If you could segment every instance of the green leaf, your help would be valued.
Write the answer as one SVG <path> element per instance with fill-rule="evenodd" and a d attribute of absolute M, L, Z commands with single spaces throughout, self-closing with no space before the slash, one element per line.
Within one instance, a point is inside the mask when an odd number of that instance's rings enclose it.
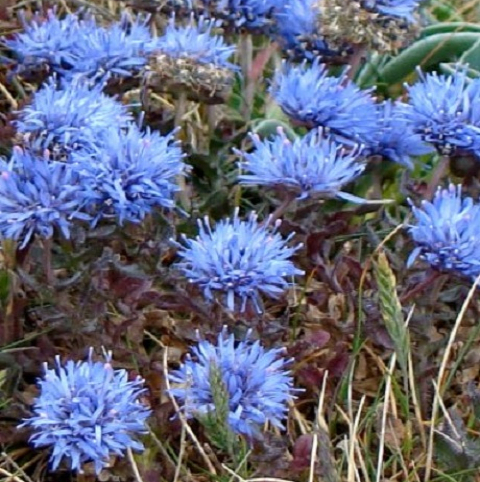
<path fill-rule="evenodd" d="M 480 25 L 474 23 L 466 22 L 444 22 L 430 25 L 424 28 L 419 36 L 422 38 L 438 34 L 447 33 L 472 32 L 476 32 L 480 33 Z"/>
<path fill-rule="evenodd" d="M 355 78 L 355 83 L 362 89 L 373 86 L 377 81 L 380 72 L 386 65 L 389 61 L 391 57 L 388 55 L 373 53 L 369 59 L 359 71 Z"/>
<path fill-rule="evenodd" d="M 474 45 L 473 45 L 466 51 L 463 54 L 460 58 L 460 62 L 464 63 L 469 65 L 470 69 L 473 69 L 480 72 L 480 37 Z"/>
<path fill-rule="evenodd" d="M 417 66 L 427 68 L 438 64 L 444 62 L 454 61 L 458 59 L 467 51 L 477 44 L 480 39 L 480 33 L 472 32 L 465 33 L 445 33 L 433 35 L 420 40 L 416 42 L 393 59 L 383 68 L 379 71 L 379 79 L 389 85 L 395 84 L 402 81 L 406 77 L 414 71 Z"/>

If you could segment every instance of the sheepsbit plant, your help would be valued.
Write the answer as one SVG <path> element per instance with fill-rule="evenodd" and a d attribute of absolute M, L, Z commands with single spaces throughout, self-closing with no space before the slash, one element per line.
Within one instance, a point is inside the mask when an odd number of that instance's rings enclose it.
<path fill-rule="evenodd" d="M 409 232 L 416 245 L 408 260 L 408 265 L 412 265 L 418 256 L 434 268 L 443 271 L 449 271 L 469 277 L 477 277 L 480 273 L 480 237 L 478 233 L 480 222 L 480 204 L 475 202 L 471 197 L 462 197 L 462 189 L 460 185 L 456 186 L 451 183 L 446 190 L 439 187 L 432 202 L 424 200 L 419 207 L 412 204 L 412 211 L 418 223 L 409 226 Z"/>
<path fill-rule="evenodd" d="M 226 307 L 232 311 L 239 306 L 241 312 L 245 311 L 247 303 L 251 302 L 258 313 L 262 311 L 261 294 L 276 298 L 288 288 L 294 275 L 303 275 L 302 270 L 296 268 L 290 258 L 302 245 L 290 247 L 286 244 L 294 236 L 294 232 L 285 240 L 277 231 L 281 221 L 278 221 L 271 227 L 268 220 L 265 224 L 259 224 L 257 216 L 253 211 L 246 220 L 240 220 L 237 209 L 233 217 L 219 221 L 213 230 L 208 217 L 198 221 L 199 233 L 193 240 L 183 236 L 183 245 L 176 243 L 179 248 L 178 256 L 182 259 L 177 265 L 190 282 L 201 287 L 207 300 L 212 301 L 217 293 L 224 295 Z"/>
<path fill-rule="evenodd" d="M 363 144 L 368 142 L 377 127 L 377 110 L 370 90 L 361 90 L 351 81 L 346 76 L 345 72 L 339 77 L 329 76 L 326 66 L 315 59 L 311 65 L 304 62 L 300 65 L 285 63 L 283 67 L 276 73 L 271 90 L 273 96 L 283 111 L 294 121 L 310 128 L 322 127 L 327 135 L 331 135 L 341 140 L 348 140 Z"/>
<path fill-rule="evenodd" d="M 19 242 L 19 248 L 24 248 L 32 239 L 36 235 L 44 239 L 50 239 L 57 229 L 66 239 L 70 238 L 70 227 L 74 219 L 88 220 L 90 216 L 80 211 L 81 205 L 79 194 L 80 188 L 78 176 L 69 164 L 50 162 L 47 155 L 43 158 L 38 158 L 27 151 L 23 151 L 17 147 L 13 152 L 11 160 L 1 166 L 0 183 L 0 236 L 5 239 L 12 239 Z"/>
<path fill-rule="evenodd" d="M 112 368 L 112 352 L 104 352 L 105 362 L 93 362 L 93 349 L 90 349 L 87 360 L 77 362 L 69 360 L 63 365 L 58 355 L 53 369 L 44 364 L 45 375 L 39 381 L 40 395 L 35 399 L 32 416 L 24 421 L 21 426 L 31 427 L 33 431 L 30 441 L 34 447 L 52 447 L 51 460 L 52 470 L 56 470 L 64 459 L 68 460 L 71 470 L 82 472 L 82 466 L 88 462 L 93 462 L 97 474 L 108 465 L 110 456 L 123 456 L 127 449 L 140 451 L 145 448 L 136 438 L 137 434 L 146 433 L 145 423 L 151 412 L 139 399 L 145 392 L 144 381 L 140 376 L 131 381 L 126 370 Z"/>
<path fill-rule="evenodd" d="M 147 73 L 147 84 L 155 90 L 168 91 L 173 93 L 186 92 L 192 100 L 200 99 L 207 102 L 222 102 L 229 92 L 233 83 L 234 73 L 239 69 L 229 61 L 237 47 L 227 44 L 222 36 L 214 34 L 219 22 L 201 17 L 196 21 L 192 16 L 189 24 L 182 26 L 175 25 L 175 18 L 171 19 L 163 36 L 159 37 L 156 43 L 157 50 L 150 60 L 149 69 Z"/>
<path fill-rule="evenodd" d="M 93 26 L 89 29 L 80 30 L 81 35 L 75 46 L 76 62 L 68 73 L 68 77 L 84 76 L 94 81 L 100 81 L 112 77 L 129 77 L 140 71 L 147 63 L 149 55 L 155 50 L 156 46 L 147 23 L 147 19 L 131 19 L 127 14 L 123 14 L 119 22 L 115 22 L 105 27 L 96 24 L 93 19 Z"/>
<path fill-rule="evenodd" d="M 13 53 L 18 60 L 19 68 L 46 66 L 51 71 L 62 77 L 70 78 L 81 76 L 97 81 L 112 76 L 128 77 L 141 69 L 147 62 L 147 58 L 155 46 L 145 19 L 130 19 L 125 13 L 119 21 L 105 27 L 97 24 L 95 18 L 89 14 L 80 17 L 75 14 L 69 14 L 62 19 L 58 18 L 55 10 L 50 10 L 43 21 L 38 13 L 31 22 L 26 22 L 22 15 L 24 31 L 16 34 L 12 39 L 6 38 L 2 41 Z"/>
<path fill-rule="evenodd" d="M 377 12 L 386 16 L 402 18 L 411 22 L 414 22 L 414 13 L 421 3 L 421 0 L 366 0 L 362 2 L 363 8 Z"/>
<path fill-rule="evenodd" d="M 239 176 L 240 183 L 246 185 L 261 185 L 288 191 L 296 195 L 298 200 L 313 196 L 328 198 L 337 197 L 343 199 L 357 201 L 363 201 L 347 193 L 341 191 L 342 187 L 355 179 L 363 172 L 365 165 L 359 161 L 359 155 L 361 150 L 358 146 L 346 147 L 323 135 L 322 129 L 312 131 L 304 137 L 290 141 L 282 130 L 272 139 L 261 140 L 259 136 L 255 134 L 250 135 L 255 149 L 249 153 L 235 151 L 245 158 L 241 165 L 248 173 Z"/>
<path fill-rule="evenodd" d="M 257 341 L 253 343 L 249 342 L 250 331 L 243 342 L 236 343 L 233 334 L 228 336 L 226 328 L 219 334 L 216 345 L 199 338 L 199 344 L 192 349 L 192 356 L 188 356 L 178 369 L 169 373 L 170 382 L 179 385 L 168 392 L 180 402 L 182 412 L 188 417 L 196 417 L 201 421 L 216 411 L 222 411 L 230 430 L 247 438 L 250 442 L 260 437 L 262 426 L 267 422 L 273 426 L 282 429 L 282 420 L 287 416 L 287 403 L 294 399 L 296 391 L 293 387 L 293 378 L 287 367 L 292 360 L 284 358 L 285 350 L 281 348 L 267 350 Z M 226 409 L 220 406 L 225 404 Z"/>
<path fill-rule="evenodd" d="M 113 125 L 121 127 L 126 125 L 131 118 L 125 106 L 114 99 L 103 94 L 101 85 L 90 87 L 84 82 L 79 79 L 69 82 L 63 82 L 59 86 L 55 79 L 52 79 L 34 94 L 32 102 L 20 111 L 15 125 L 24 142 L 33 150 L 41 152 L 47 148 L 54 158 L 63 158 L 76 150 L 92 150 L 96 147 L 103 132 Z"/>
<path fill-rule="evenodd" d="M 163 53 L 175 58 L 189 59 L 198 63 L 205 64 L 211 64 L 218 67 L 236 70 L 238 68 L 229 61 L 236 50 L 236 46 L 227 44 L 222 36 L 214 34 L 214 29 L 219 26 L 218 22 L 200 17 L 196 22 L 192 16 L 189 24 L 185 26 L 176 26 L 174 16 L 169 22 L 166 28 L 164 35 L 160 36 L 156 42 L 156 49 Z"/>
<path fill-rule="evenodd" d="M 175 206 L 174 196 L 179 189 L 177 182 L 178 176 L 185 173 L 187 167 L 183 161 L 184 155 L 180 147 L 179 142 L 175 140 L 174 133 L 164 136 L 148 129 L 143 132 L 133 123 L 126 129 L 112 128 L 101 137 L 98 148 L 93 154 L 82 152 L 72 154 L 72 159 L 81 176 L 81 197 L 86 210 L 92 214 L 92 225 L 96 225 L 99 220 L 114 218 L 121 226 L 126 221 L 136 223 L 142 221 L 155 207 L 171 209 Z"/>
<path fill-rule="evenodd" d="M 276 23 L 275 36 L 283 50 L 288 56 L 294 60 L 312 60 L 322 56 L 324 60 L 329 57 L 341 55 L 338 49 L 331 49 L 321 32 L 321 14 L 320 5 L 317 0 L 286 0 L 276 11 L 275 17 Z"/>
<path fill-rule="evenodd" d="M 272 31 L 274 23 L 274 13 L 279 4 L 276 0 L 201 0 L 201 5 L 215 18 L 222 20 L 222 25 L 226 30 L 232 32 L 244 31 L 267 34 Z"/>
<path fill-rule="evenodd" d="M 409 100 L 405 108 L 405 114 L 415 132 L 421 136 L 425 141 L 431 143 L 442 155 L 452 155 L 458 150 L 472 153 L 478 149 L 480 145 L 480 80 L 476 79 L 469 82 L 465 68 L 460 67 L 451 75 L 440 75 L 435 72 L 426 74 L 418 69 L 419 81 L 413 85 L 406 85 L 409 95 Z"/>
<path fill-rule="evenodd" d="M 390 160 L 410 169 L 413 169 L 413 162 L 415 157 L 427 154 L 433 153 L 434 149 L 422 139 L 420 135 L 414 132 L 410 122 L 404 114 L 405 110 L 404 104 L 394 102 L 387 100 L 378 105 L 378 120 L 377 129 L 373 133 L 363 151 L 364 156 L 378 156 L 384 159 Z"/>
<path fill-rule="evenodd" d="M 339 48 L 347 43 L 353 46 L 364 46 L 371 50 L 387 53 L 394 52 L 406 44 L 418 34 L 416 23 L 415 13 L 421 2 L 417 0 L 352 0 L 348 2 L 341 0 L 323 0 L 321 12 L 322 32 L 328 43 Z"/>
<path fill-rule="evenodd" d="M 42 67 L 46 67 L 52 72 L 63 73 L 73 68 L 77 60 L 75 49 L 82 35 L 87 36 L 93 27 L 88 20 L 80 21 L 78 15 L 68 14 L 62 20 L 57 17 L 55 10 L 49 10 L 45 19 L 38 12 L 29 23 L 22 12 L 18 13 L 24 30 L 15 34 L 11 37 L 2 37 L 1 41 L 12 52 L 18 63 L 18 71 Z"/>

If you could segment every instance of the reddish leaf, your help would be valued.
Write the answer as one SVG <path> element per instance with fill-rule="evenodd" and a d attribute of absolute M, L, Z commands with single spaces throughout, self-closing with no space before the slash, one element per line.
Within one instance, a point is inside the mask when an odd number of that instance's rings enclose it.
<path fill-rule="evenodd" d="M 304 434 L 299 437 L 295 442 L 293 450 L 293 459 L 290 466 L 290 469 L 295 472 L 299 472 L 309 468 L 310 464 L 312 447 L 313 443 L 313 434 Z"/>
<path fill-rule="evenodd" d="M 321 329 L 314 329 L 306 335 L 305 340 L 310 346 L 311 348 L 318 349 L 323 348 L 327 344 L 331 337 L 329 333 Z"/>

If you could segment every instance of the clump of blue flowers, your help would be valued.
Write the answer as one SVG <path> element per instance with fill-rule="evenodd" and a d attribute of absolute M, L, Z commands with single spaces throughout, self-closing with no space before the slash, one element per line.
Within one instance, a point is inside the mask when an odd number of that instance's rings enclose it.
<path fill-rule="evenodd" d="M 480 219 L 480 204 L 469 197 L 462 198 L 462 187 L 451 184 L 447 189 L 438 188 L 432 202 L 424 200 L 420 207 L 412 206 L 412 211 L 418 223 L 409 227 L 409 231 L 417 247 L 413 251 L 409 258 L 408 264 L 411 265 L 418 256 L 436 269 L 453 272 L 470 277 L 477 277 L 480 273 L 480 237 L 479 233 Z"/>
<path fill-rule="evenodd" d="M 478 95 L 480 88 L 480 80 L 476 79 L 469 82 L 465 68 L 458 68 L 453 75 L 440 75 L 436 72 L 425 74 L 419 70 L 420 80 L 412 86 L 406 85 L 409 95 L 409 102 L 405 109 L 407 117 L 414 131 L 418 134 L 427 142 L 431 143 L 443 155 L 453 155 L 457 150 L 466 151 L 472 153 L 479 149 L 480 143 L 480 100 Z"/>
<path fill-rule="evenodd" d="M 310 131 L 307 136 L 290 141 L 282 130 L 272 139 L 262 140 L 256 134 L 250 135 L 255 149 L 250 153 L 236 152 L 243 156 L 245 161 L 240 165 L 250 173 L 239 175 L 240 184 L 249 185 L 262 185 L 288 191 L 296 195 L 298 199 L 304 199 L 311 196 L 317 196 L 329 198 L 336 197 L 351 200 L 359 200 L 351 195 L 341 191 L 342 187 L 355 179 L 363 172 L 365 165 L 359 161 L 359 147 L 348 148 L 329 138 L 325 138 L 321 129 Z"/>
<path fill-rule="evenodd" d="M 56 357 L 55 368 L 49 368 L 45 363 L 45 376 L 39 380 L 40 396 L 35 400 L 32 416 L 24 421 L 22 425 L 31 427 L 34 431 L 30 441 L 35 447 L 52 447 L 51 459 L 52 469 L 56 470 L 64 459 L 68 460 L 71 469 L 81 472 L 83 464 L 93 461 L 97 475 L 107 465 L 111 456 L 123 456 L 127 449 L 142 451 L 144 446 L 136 439 L 136 435 L 146 432 L 145 422 L 151 412 L 139 399 L 144 392 L 144 380 L 139 377 L 131 381 L 126 370 L 112 368 L 112 352 L 104 353 L 105 362 L 93 362 L 93 349 L 90 349 L 87 361 L 76 362 L 69 360 L 63 366 L 59 356 Z"/>
<path fill-rule="evenodd" d="M 339 77 L 330 76 L 325 65 L 320 63 L 317 58 L 311 65 L 304 62 L 300 65 L 286 64 L 275 76 L 271 92 L 276 101 L 285 113 L 294 121 L 310 128 L 322 127 L 327 135 L 332 135 L 342 141 L 348 140 L 360 143 L 367 143 L 377 127 L 377 110 L 370 90 L 361 90 L 343 74 Z"/>
<path fill-rule="evenodd" d="M 41 152 L 47 148 L 55 158 L 65 158 L 74 150 L 94 150 L 105 131 L 113 125 L 121 127 L 126 125 L 131 118 L 125 106 L 102 92 L 102 86 L 98 85 L 91 87 L 81 80 L 76 80 L 59 84 L 53 78 L 34 94 L 32 102 L 21 110 L 18 114 L 19 118 L 15 123 L 17 130 L 22 136 L 24 143 L 34 150 Z"/>
<path fill-rule="evenodd" d="M 236 46 L 225 43 L 223 37 L 214 33 L 214 29 L 218 26 L 218 22 L 201 17 L 196 22 L 192 16 L 189 24 L 185 26 L 175 26 L 175 18 L 171 19 L 163 36 L 159 37 L 156 43 L 156 53 L 152 57 L 149 65 L 150 69 L 147 75 L 147 82 L 149 86 L 157 90 L 175 93 L 185 92 L 194 100 L 200 99 L 210 103 L 222 102 L 230 90 L 233 80 L 234 72 L 239 69 L 233 64 L 229 60 L 235 51 Z"/>
<path fill-rule="evenodd" d="M 278 428 L 283 428 L 282 421 L 286 416 L 288 402 L 294 399 L 293 377 L 287 367 L 292 361 L 284 358 L 285 351 L 281 348 L 267 350 L 257 341 L 251 344 L 248 333 L 245 340 L 237 344 L 233 335 L 229 336 L 225 328 L 219 335 L 216 344 L 200 339 L 198 345 L 192 349 L 193 357 L 189 355 L 179 369 L 171 372 L 169 378 L 171 382 L 180 386 L 171 389 L 169 393 L 180 402 L 182 412 L 188 417 L 196 417 L 200 420 L 219 409 L 220 402 L 224 402 L 227 408 L 225 421 L 233 432 L 245 436 L 250 442 L 260 436 L 262 426 L 267 422 Z M 218 400 L 218 391 L 223 395 L 224 400 Z"/>
<path fill-rule="evenodd" d="M 291 283 L 288 279 L 294 276 L 304 274 L 302 270 L 296 268 L 290 258 L 301 246 L 289 247 L 286 243 L 294 236 L 293 232 L 285 241 L 277 231 L 280 224 L 278 220 L 272 228 L 267 223 L 263 225 L 259 223 L 256 213 L 251 213 L 246 220 L 240 220 L 237 209 L 233 217 L 219 222 L 212 228 L 208 217 L 199 222 L 199 235 L 193 239 L 184 237 L 178 253 L 182 260 L 177 265 L 191 283 L 199 286 L 208 300 L 212 301 L 217 293 L 223 295 L 228 309 L 234 311 L 238 304 L 241 312 L 245 311 L 247 303 L 251 302 L 257 311 L 261 312 L 262 301 L 261 294 L 275 298 L 282 294 Z"/>
<path fill-rule="evenodd" d="M 96 152 L 92 154 L 81 152 L 73 155 L 72 159 L 81 175 L 81 197 L 86 210 L 92 214 L 92 226 L 102 219 L 114 218 L 121 226 L 125 221 L 139 223 L 156 207 L 171 209 L 175 206 L 174 196 L 178 190 L 177 177 L 185 173 L 186 167 L 183 161 L 184 155 L 173 133 L 164 136 L 148 129 L 143 132 L 134 124 L 125 129 L 113 128 L 105 133 Z"/>
<path fill-rule="evenodd" d="M 2 43 L 12 51 L 18 63 L 18 70 L 38 69 L 44 67 L 51 72 L 63 73 L 73 68 L 77 59 L 75 49 L 81 35 L 82 30 L 90 31 L 89 21 L 81 22 L 77 15 L 69 14 L 62 19 L 58 18 L 54 10 L 48 10 L 46 19 L 42 19 L 41 14 L 36 14 L 30 22 L 26 21 L 24 13 L 20 13 L 20 19 L 23 25 L 23 31 L 16 34 L 11 38 L 2 38 Z"/>
<path fill-rule="evenodd" d="M 20 69 L 46 67 L 50 73 L 54 72 L 61 77 L 71 78 L 80 76 L 95 81 L 100 81 L 112 76 L 117 77 L 128 77 L 137 72 L 147 63 L 148 55 L 154 50 L 155 45 L 145 20 L 139 19 L 130 19 L 125 13 L 119 21 L 105 27 L 97 24 L 95 18 L 87 13 L 83 18 L 75 14 L 70 14 L 61 19 L 57 15 L 55 10 L 50 10 L 45 21 L 37 14 L 31 22 L 26 22 L 22 15 L 24 31 L 17 34 L 11 39 L 3 39 L 3 43 L 12 51 L 18 61 Z"/>
<path fill-rule="evenodd" d="M 74 219 L 88 220 L 89 216 L 81 211 L 80 184 L 78 175 L 69 164 L 50 162 L 49 157 L 39 158 L 17 147 L 13 152 L 11 160 L 1 166 L 0 183 L 0 236 L 5 239 L 12 239 L 19 242 L 19 247 L 23 248 L 28 245 L 35 235 L 43 239 L 50 239 L 57 230 L 66 238 L 70 238 L 70 227 Z"/>
<path fill-rule="evenodd" d="M 68 73 L 68 77 L 77 76 L 82 76 L 95 81 L 100 81 L 112 77 L 130 77 L 140 71 L 147 63 L 149 55 L 156 49 L 156 44 L 151 35 L 146 19 L 131 19 L 124 13 L 119 21 L 105 27 L 98 25 L 92 20 L 90 29 L 81 29 L 81 36 L 77 41 L 74 53 L 76 57 L 76 62 Z"/>

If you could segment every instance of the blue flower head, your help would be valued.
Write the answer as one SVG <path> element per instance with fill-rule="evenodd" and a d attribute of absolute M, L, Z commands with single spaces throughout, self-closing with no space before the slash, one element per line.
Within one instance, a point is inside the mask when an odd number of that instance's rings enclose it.
<path fill-rule="evenodd" d="M 327 57 L 340 54 L 337 50 L 331 49 L 322 34 L 320 23 L 320 10 L 318 0 L 287 0 L 276 12 L 276 35 L 283 50 L 293 59 L 297 59 L 301 60 L 305 59 L 312 60 L 318 57 Z"/>
<path fill-rule="evenodd" d="M 364 156 L 379 156 L 399 164 L 410 169 L 413 169 L 413 157 L 423 155 L 434 152 L 431 146 L 425 143 L 420 135 L 414 132 L 410 123 L 404 114 L 405 109 L 403 104 L 390 102 L 392 101 L 388 100 L 378 105 L 378 126 L 363 152 Z"/>
<path fill-rule="evenodd" d="M 94 22 L 90 29 L 82 29 L 74 49 L 76 61 L 69 73 L 69 77 L 77 75 L 84 76 L 93 80 L 100 81 L 111 76 L 118 77 L 128 77 L 140 71 L 146 64 L 149 56 L 156 48 L 145 19 L 136 19 L 132 21 L 125 13 L 119 22 L 113 23 L 107 27 L 99 26 Z"/>
<path fill-rule="evenodd" d="M 261 310 L 261 294 L 276 298 L 291 285 L 286 279 L 304 273 L 295 267 L 290 258 L 301 246 L 288 247 L 287 242 L 294 236 L 293 232 L 285 241 L 277 231 L 280 223 L 276 223 L 273 229 L 269 229 L 268 222 L 264 225 L 260 224 L 255 213 L 251 213 L 246 221 L 239 220 L 238 209 L 232 218 L 220 221 L 213 230 L 208 217 L 198 222 L 199 234 L 195 239 L 183 238 L 184 245 L 179 245 L 179 256 L 183 259 L 177 265 L 190 282 L 199 286 L 208 300 L 213 300 L 215 292 L 225 295 L 226 305 L 230 310 L 235 311 L 236 302 L 240 300 L 240 311 L 245 311 L 247 302 L 251 302 L 259 313 Z"/>
<path fill-rule="evenodd" d="M 290 141 L 282 130 L 272 139 L 263 141 L 255 134 L 251 135 L 254 151 L 250 153 L 236 152 L 246 159 L 241 165 L 250 173 L 238 176 L 241 184 L 250 185 L 262 185 L 274 188 L 280 187 L 297 195 L 299 199 L 304 199 L 310 196 L 331 197 L 345 198 L 351 200 L 352 196 L 341 191 L 343 186 L 357 178 L 364 170 L 364 164 L 358 161 L 359 149 L 355 147 L 348 149 L 329 138 L 323 137 L 322 129 L 312 131 L 307 136 Z"/>
<path fill-rule="evenodd" d="M 83 149 L 90 150 L 94 149 L 98 142 L 102 133 L 113 125 L 125 126 L 131 117 L 126 108 L 114 99 L 102 93 L 102 86 L 98 85 L 91 88 L 81 81 L 77 80 L 57 86 L 54 80 L 51 80 L 34 94 L 33 101 L 19 112 L 19 118 L 15 124 L 18 131 L 32 148 L 41 152 L 46 148 L 55 156 L 68 154 L 73 151 Z"/>
<path fill-rule="evenodd" d="M 142 133 L 135 124 L 130 124 L 126 130 L 113 128 L 104 135 L 97 151 L 92 155 L 80 152 L 71 156 L 81 174 L 81 196 L 87 210 L 92 213 L 94 226 L 101 218 L 115 218 L 120 225 L 126 221 L 138 223 L 157 206 L 170 209 L 175 206 L 174 195 L 179 189 L 176 179 L 186 170 L 181 149 L 173 134 L 162 136 L 158 133 L 147 130 Z"/>
<path fill-rule="evenodd" d="M 414 21 L 413 14 L 421 2 L 421 0 L 366 0 L 363 2 L 364 8 L 376 11 L 387 17 L 396 17 L 404 19 L 410 22 Z"/>
<path fill-rule="evenodd" d="M 55 10 L 48 10 L 46 19 L 42 19 L 37 13 L 30 22 L 26 21 L 24 14 L 20 12 L 20 17 L 25 31 L 16 34 L 11 38 L 2 38 L 2 42 L 13 52 L 18 61 L 20 69 L 36 68 L 46 66 L 53 72 L 62 73 L 72 68 L 78 59 L 75 53 L 76 46 L 82 36 L 88 36 L 92 27 L 90 20 L 80 21 L 77 15 L 70 14 L 61 20 L 57 16 Z"/>
<path fill-rule="evenodd" d="M 471 277 L 477 277 L 480 273 L 480 205 L 476 203 L 469 197 L 461 198 L 461 186 L 456 186 L 452 184 L 446 189 L 438 188 L 432 202 L 423 201 L 421 206 L 417 207 L 412 204 L 412 210 L 418 224 L 409 226 L 409 232 L 417 246 L 409 257 L 408 265 L 411 265 L 418 256 L 436 269 L 455 272 L 459 274 Z"/>
<path fill-rule="evenodd" d="M 298 66 L 287 64 L 276 74 L 271 91 L 276 101 L 282 109 L 291 119 L 308 127 L 323 127 L 325 133 L 337 137 L 341 140 L 347 139 L 360 143 L 366 143 L 377 127 L 377 113 L 374 101 L 370 94 L 372 90 L 362 91 L 354 83 L 347 79 L 345 73 L 339 77 L 329 76 L 326 67 L 316 59 L 311 65 L 304 63 Z"/>
<path fill-rule="evenodd" d="M 273 27 L 274 19 L 274 12 L 278 5 L 277 0 L 203 0 L 202 2 L 209 11 L 212 16 L 222 20 L 222 24 L 227 30 L 234 31 L 251 31 L 265 34 L 270 33 Z"/>
<path fill-rule="evenodd" d="M 236 344 L 233 335 L 228 336 L 226 328 L 219 335 L 216 345 L 200 338 L 198 346 L 192 349 L 193 357 L 189 355 L 179 369 L 171 372 L 168 379 L 175 384 L 180 384 L 178 388 L 172 388 L 169 393 L 180 402 L 182 412 L 189 417 L 197 417 L 201 419 L 216 410 L 214 393 L 219 387 L 214 386 L 214 380 L 219 372 L 225 394 L 228 399 L 228 410 L 227 423 L 233 432 L 243 435 L 251 441 L 259 437 L 262 426 L 267 422 L 278 428 L 283 428 L 282 421 L 286 416 L 288 402 L 294 399 L 293 378 L 286 367 L 292 361 L 281 356 L 285 353 L 282 348 L 266 350 L 258 341 L 253 343 L 248 341 L 249 333 L 244 341 Z"/>
<path fill-rule="evenodd" d="M 234 79 L 234 73 L 239 69 L 228 60 L 235 51 L 235 46 L 227 45 L 222 36 L 213 34 L 218 22 L 200 17 L 196 23 L 192 16 L 189 25 L 176 27 L 172 17 L 164 35 L 157 40 L 157 52 L 151 57 L 147 77 L 147 83 L 153 90 L 166 91 L 176 95 L 180 92 L 186 92 L 189 99 L 210 104 L 223 103 L 230 92 Z"/>
<path fill-rule="evenodd" d="M 46 20 L 42 21 L 38 15 L 28 24 L 22 16 L 25 31 L 18 34 L 12 39 L 3 39 L 3 43 L 12 51 L 20 63 L 19 69 L 45 66 L 62 77 L 70 78 L 80 76 L 99 81 L 111 76 L 129 76 L 141 69 L 147 62 L 147 58 L 154 48 L 154 44 L 145 20 L 137 19 L 130 22 L 128 15 L 123 15 L 121 20 L 106 27 L 98 26 L 93 15 L 86 15 L 83 19 L 72 13 L 62 19 L 58 18 L 55 10 L 49 10 Z"/>
<path fill-rule="evenodd" d="M 198 22 L 194 22 L 193 17 L 188 25 L 184 26 L 176 26 L 175 21 L 175 17 L 171 19 L 163 36 L 159 37 L 156 43 L 156 49 L 165 54 L 173 58 L 189 60 L 195 63 L 206 64 L 211 64 L 219 68 L 225 68 L 237 70 L 236 66 L 228 61 L 235 52 L 236 46 L 226 44 L 222 36 L 214 34 L 212 30 L 218 26 L 218 22 L 201 17 Z"/>
<path fill-rule="evenodd" d="M 412 86 L 406 85 L 409 93 L 409 102 L 406 108 L 406 116 L 415 132 L 428 142 L 435 146 L 442 154 L 449 155 L 454 153 L 456 149 L 468 150 L 475 150 L 480 141 L 480 101 L 473 94 L 480 84 L 480 80 L 472 81 L 472 87 L 467 87 L 467 76 L 465 68 L 458 68 L 453 75 L 438 75 L 437 72 L 425 74 L 419 70 L 420 80 Z"/>
<path fill-rule="evenodd" d="M 0 234 L 2 238 L 13 239 L 19 242 L 21 248 L 25 247 L 35 235 L 46 239 L 51 238 L 57 229 L 67 240 L 70 236 L 70 227 L 73 219 L 88 219 L 87 215 L 80 212 L 79 187 L 79 178 L 69 164 L 50 162 L 48 158 L 38 158 L 28 152 L 23 151 L 18 147 L 14 149 L 11 161 L 7 164 L 3 163 L 0 176 Z"/>
<path fill-rule="evenodd" d="M 139 377 L 130 381 L 128 372 L 123 369 L 113 369 L 111 352 L 105 353 L 105 362 L 93 362 L 93 349 L 90 349 L 87 361 L 76 362 L 69 360 L 63 366 L 58 355 L 55 367 L 50 369 L 45 362 L 45 375 L 39 382 L 40 394 L 33 405 L 33 415 L 21 425 L 30 427 L 35 431 L 29 441 L 36 447 L 52 447 L 51 461 L 53 470 L 56 470 L 63 459 L 67 459 L 72 470 L 81 472 L 84 463 L 93 461 L 97 475 L 107 465 L 111 455 L 122 456 L 127 449 L 142 451 L 144 447 L 134 436 L 146 432 L 145 422 L 151 411 L 139 401 L 139 397 L 145 392 L 143 379 Z"/>

